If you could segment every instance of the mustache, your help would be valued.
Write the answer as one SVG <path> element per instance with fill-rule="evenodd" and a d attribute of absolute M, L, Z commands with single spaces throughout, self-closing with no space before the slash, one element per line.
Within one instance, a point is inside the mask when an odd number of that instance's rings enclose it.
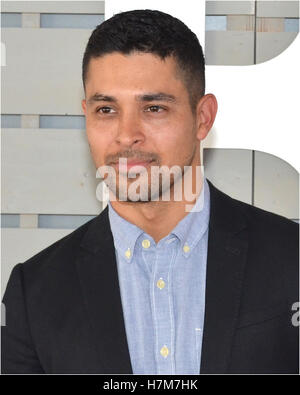
<path fill-rule="evenodd" d="M 105 158 L 105 163 L 108 165 L 114 164 L 118 162 L 120 158 L 126 158 L 128 159 L 132 158 L 137 159 L 143 161 L 155 161 L 159 163 L 160 163 L 160 158 L 156 153 L 150 152 L 145 152 L 134 150 L 124 150 L 126 151 L 119 152 L 115 154 L 107 155 Z"/>

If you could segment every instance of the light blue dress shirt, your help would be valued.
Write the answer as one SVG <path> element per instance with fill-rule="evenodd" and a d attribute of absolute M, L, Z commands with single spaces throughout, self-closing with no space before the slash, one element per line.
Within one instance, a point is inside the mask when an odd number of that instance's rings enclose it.
<path fill-rule="evenodd" d="M 118 215 L 109 202 L 109 219 L 114 241 L 124 319 L 127 338 L 133 374 L 199 374 L 200 368 L 205 302 L 205 289 L 210 202 L 209 187 L 205 178 L 203 187 L 194 207 L 176 226 L 170 233 L 156 244 L 152 237 L 139 228 Z"/>

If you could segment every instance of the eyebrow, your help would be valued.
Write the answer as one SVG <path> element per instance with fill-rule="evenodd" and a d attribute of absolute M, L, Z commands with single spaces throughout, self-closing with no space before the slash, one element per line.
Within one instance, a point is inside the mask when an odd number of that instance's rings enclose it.
<path fill-rule="evenodd" d="M 148 93 L 140 95 L 137 95 L 136 98 L 137 100 L 142 102 L 147 101 L 159 101 L 176 102 L 176 98 L 173 95 L 161 92 L 157 93 Z"/>
<path fill-rule="evenodd" d="M 111 96 L 104 95 L 104 94 L 97 93 L 93 95 L 86 101 L 90 104 L 94 103 L 92 102 L 102 101 L 111 102 L 115 102 L 117 101 L 115 97 Z"/>
<path fill-rule="evenodd" d="M 136 94 L 135 99 L 140 102 L 162 101 L 171 102 L 176 102 L 176 99 L 174 95 L 169 94 L 161 92 L 157 92 L 159 93 L 146 93 L 141 95 L 137 95 Z M 117 102 L 117 98 L 113 96 L 110 96 L 99 93 L 97 93 L 93 95 L 86 101 L 90 104 L 94 102 L 100 101 L 109 102 Z"/>

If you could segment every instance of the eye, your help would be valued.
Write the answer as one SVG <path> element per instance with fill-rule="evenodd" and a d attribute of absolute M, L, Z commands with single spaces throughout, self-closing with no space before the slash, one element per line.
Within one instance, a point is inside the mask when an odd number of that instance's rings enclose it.
<path fill-rule="evenodd" d="M 115 110 L 113 108 L 106 106 L 98 108 L 96 110 L 97 113 L 104 114 L 111 114 L 115 112 Z"/>
<path fill-rule="evenodd" d="M 153 112 L 158 113 L 156 112 L 161 112 L 165 109 L 164 108 L 158 105 L 154 105 L 147 107 L 146 112 Z"/>

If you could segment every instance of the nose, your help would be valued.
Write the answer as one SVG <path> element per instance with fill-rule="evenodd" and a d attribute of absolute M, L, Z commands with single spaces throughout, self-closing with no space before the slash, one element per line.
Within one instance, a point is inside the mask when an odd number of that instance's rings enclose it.
<path fill-rule="evenodd" d="M 131 148 L 141 144 L 144 140 L 145 137 L 142 128 L 142 124 L 137 114 L 131 112 L 126 114 L 122 114 L 119 119 L 117 136 L 116 137 L 116 142 L 124 148 Z"/>

